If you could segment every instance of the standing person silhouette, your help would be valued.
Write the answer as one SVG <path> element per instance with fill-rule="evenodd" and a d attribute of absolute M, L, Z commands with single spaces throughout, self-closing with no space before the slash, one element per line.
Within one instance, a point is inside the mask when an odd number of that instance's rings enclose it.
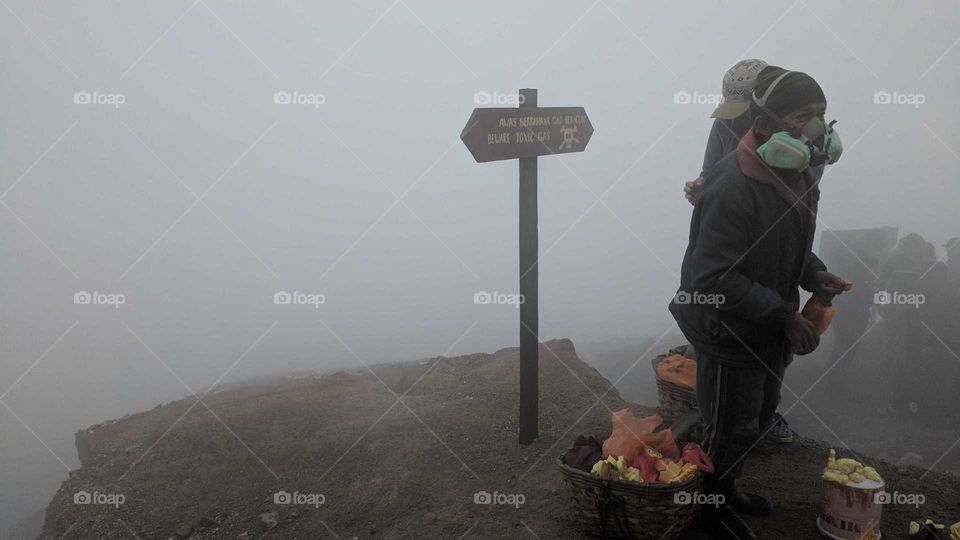
<path fill-rule="evenodd" d="M 769 66 L 767 62 L 757 59 L 746 59 L 738 62 L 725 72 L 722 83 L 722 102 L 716 107 L 711 116 L 714 120 L 707 141 L 701 172 L 697 179 L 684 183 L 684 193 L 687 200 L 694 205 L 705 187 L 708 174 L 725 155 L 735 150 L 741 139 L 752 128 L 753 114 L 750 109 L 751 97 L 758 80 L 764 72 L 779 72 L 782 68 L 775 66 Z M 788 444 L 794 442 L 794 433 L 785 418 L 779 413 L 775 413 L 774 424 L 767 433 L 767 438 L 775 443 Z M 810 172 L 818 183 L 821 178 L 824 170 L 823 164 L 810 168 Z M 695 348 L 690 346 L 685 354 L 691 358 L 696 358 Z"/>
<path fill-rule="evenodd" d="M 703 447 L 713 456 L 716 472 L 705 477 L 704 492 L 722 495 L 725 503 L 718 507 L 704 506 L 702 519 L 721 538 L 757 539 L 756 535 L 739 514 L 768 515 L 772 510 L 769 500 L 740 490 L 736 484 L 747 455 L 773 423 L 785 370 L 795 354 L 808 354 L 817 348 L 820 339 L 813 325 L 799 313 L 799 287 L 828 300 L 842 292 L 843 280 L 827 271 L 823 263 L 812 251 L 820 189 L 810 166 L 837 162 L 842 151 L 838 134 L 825 120 L 826 98 L 819 84 L 807 74 L 769 67 L 764 69 L 751 95 L 752 125 L 735 149 L 720 160 L 705 179 L 705 188 L 694 206 L 688 245 L 682 264 L 680 286 L 675 296 L 712 298 L 717 302 L 672 302 L 669 308 L 683 333 L 697 351 L 697 399 L 706 427 Z"/>

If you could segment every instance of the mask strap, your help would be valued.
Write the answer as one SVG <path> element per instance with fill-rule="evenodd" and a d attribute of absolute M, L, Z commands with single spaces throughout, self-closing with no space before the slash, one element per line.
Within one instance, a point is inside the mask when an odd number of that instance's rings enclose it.
<path fill-rule="evenodd" d="M 759 107 L 764 108 L 766 103 L 772 92 L 779 82 L 783 79 L 788 75 L 792 73 L 791 71 L 786 71 L 774 80 L 768 87 L 761 98 L 757 97 L 756 90 L 752 94 L 752 99 Z"/>

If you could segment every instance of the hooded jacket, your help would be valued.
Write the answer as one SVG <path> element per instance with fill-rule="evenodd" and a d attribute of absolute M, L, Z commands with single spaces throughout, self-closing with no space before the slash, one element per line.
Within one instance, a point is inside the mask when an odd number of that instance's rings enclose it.
<path fill-rule="evenodd" d="M 756 154 L 757 143 L 752 130 L 746 134 L 735 152 L 728 153 L 709 174 L 704 191 L 694 208 L 688 244 L 682 265 L 680 287 L 669 307 L 681 330 L 697 350 L 727 362 L 752 364 L 782 353 L 785 339 L 784 324 L 799 308 L 799 287 L 812 292 L 815 286 L 814 273 L 827 268 L 811 250 L 814 237 L 819 190 L 816 177 L 808 170 L 792 183 L 784 183 Z"/>

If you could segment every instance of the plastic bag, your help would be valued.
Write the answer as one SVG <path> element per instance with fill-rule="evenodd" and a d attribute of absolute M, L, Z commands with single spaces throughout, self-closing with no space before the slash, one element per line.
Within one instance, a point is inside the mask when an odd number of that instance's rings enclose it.
<path fill-rule="evenodd" d="M 632 407 L 626 407 L 612 414 L 613 430 L 611 436 L 603 444 L 603 457 L 622 456 L 627 463 L 631 463 L 648 448 L 657 452 L 665 458 L 674 459 L 680 459 L 680 452 L 671 431 L 667 429 L 654 433 L 654 429 L 663 423 L 663 419 L 657 415 L 642 417 L 634 417 Z"/>
<path fill-rule="evenodd" d="M 687 443 L 682 450 L 682 458 L 684 462 L 695 464 L 699 470 L 708 473 L 714 473 L 715 469 L 711 457 L 703 451 L 701 447 L 695 443 Z"/>

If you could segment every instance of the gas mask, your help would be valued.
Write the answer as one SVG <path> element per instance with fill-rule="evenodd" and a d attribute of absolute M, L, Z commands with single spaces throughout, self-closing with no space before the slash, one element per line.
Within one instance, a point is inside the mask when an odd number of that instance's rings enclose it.
<path fill-rule="evenodd" d="M 780 122 L 781 130 L 772 134 L 768 140 L 756 150 L 758 154 L 771 167 L 783 169 L 803 170 L 811 166 L 837 163 L 842 153 L 842 144 L 836 131 L 833 127 L 835 120 L 826 125 L 820 118 L 812 118 L 799 128 L 788 128 Z M 774 88 L 791 72 L 787 71 L 782 74 L 771 83 L 762 96 L 752 95 L 753 101 L 763 109 Z"/>
<path fill-rule="evenodd" d="M 758 155 L 768 164 L 772 167 L 783 169 L 800 170 L 823 164 L 835 164 L 839 159 L 843 150 L 840 138 L 833 126 L 836 121 L 825 124 L 820 118 L 812 118 L 798 129 L 777 131 L 762 145 L 757 150 Z"/>

